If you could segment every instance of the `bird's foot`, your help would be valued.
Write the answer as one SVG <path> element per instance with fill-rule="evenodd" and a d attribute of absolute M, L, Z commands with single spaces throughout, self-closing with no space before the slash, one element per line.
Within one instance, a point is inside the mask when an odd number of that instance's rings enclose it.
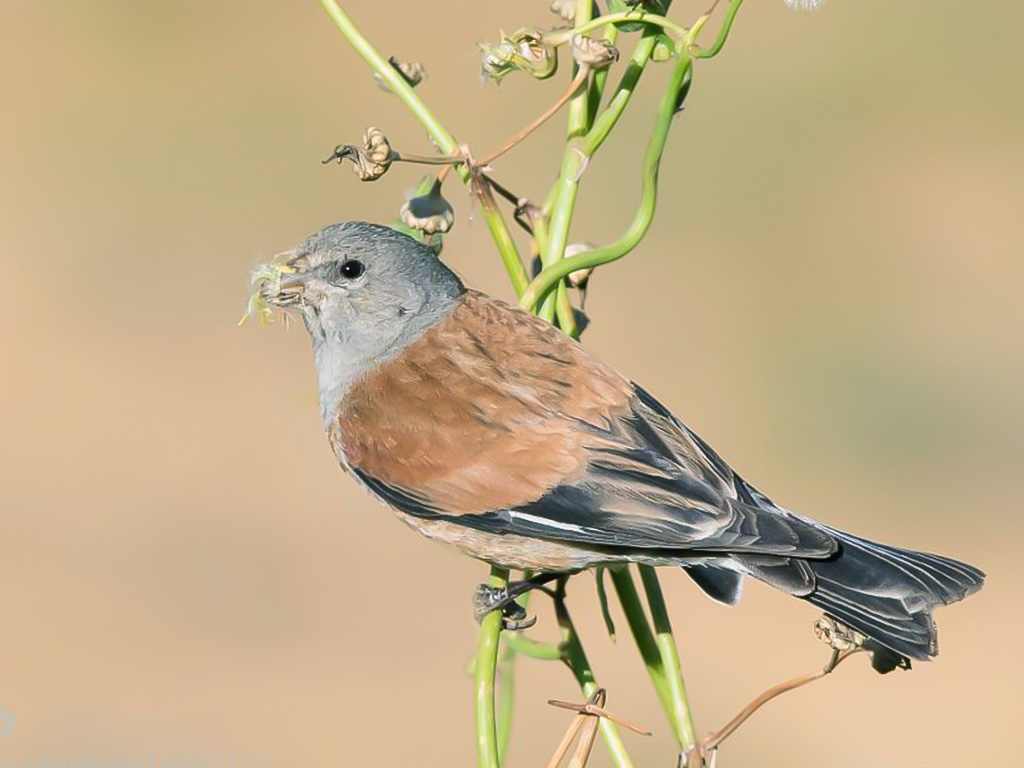
<path fill-rule="evenodd" d="M 519 595 L 511 591 L 506 587 L 495 587 L 485 584 L 479 584 L 474 597 L 474 616 L 479 623 L 485 616 L 495 610 L 500 610 L 502 614 L 502 623 L 503 629 L 511 631 L 526 629 L 534 625 L 537 620 L 536 616 L 528 616 L 525 608 L 515 601 Z"/>
<path fill-rule="evenodd" d="M 495 587 L 485 584 L 479 585 L 474 597 L 474 615 L 478 622 L 491 611 L 502 610 L 503 628 L 511 631 L 529 628 L 537 622 L 536 616 L 528 617 L 525 609 L 516 602 L 517 598 L 537 588 L 551 593 L 544 585 L 558 578 L 559 574 L 538 574 L 528 579 L 510 582 L 505 587 Z"/>

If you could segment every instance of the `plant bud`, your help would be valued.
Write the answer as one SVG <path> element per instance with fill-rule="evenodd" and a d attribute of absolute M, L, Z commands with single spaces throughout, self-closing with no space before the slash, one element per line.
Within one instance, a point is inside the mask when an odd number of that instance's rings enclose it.
<path fill-rule="evenodd" d="M 577 34 L 572 37 L 572 51 L 574 58 L 579 65 L 584 65 L 594 69 L 601 69 L 608 66 L 619 59 L 618 49 L 607 40 Z"/>
<path fill-rule="evenodd" d="M 591 275 L 593 272 L 593 267 L 577 270 L 569 274 L 566 279 L 569 285 L 581 291 L 585 291 Z M 596 246 L 590 242 L 582 241 L 566 244 L 565 253 L 565 258 L 569 258 L 588 251 L 595 250 Z"/>
<path fill-rule="evenodd" d="M 550 77 L 557 70 L 557 55 L 554 48 L 546 43 L 542 32 L 538 29 L 530 27 L 523 27 L 509 36 L 503 36 L 500 42 L 495 45 L 483 43 L 478 46 L 483 55 L 482 70 L 484 77 L 498 82 L 514 70 L 523 71 L 538 79 Z"/>
<path fill-rule="evenodd" d="M 554 49 L 545 44 L 543 34 L 539 29 L 528 27 L 517 29 L 509 39 L 516 48 L 518 58 L 517 62 L 518 68 L 526 71 L 537 79 L 543 79 L 552 75 L 557 67 L 557 59 Z"/>
<path fill-rule="evenodd" d="M 499 44 L 493 45 L 482 43 L 477 46 L 483 54 L 481 70 L 484 77 L 499 82 L 508 74 L 515 70 L 516 47 L 505 38 Z"/>
<path fill-rule="evenodd" d="M 403 203 L 399 211 L 400 220 L 409 228 L 421 231 L 429 235 L 449 232 L 454 222 L 454 210 L 441 193 L 441 185 L 436 181 L 430 191 L 425 195 L 414 197 Z"/>

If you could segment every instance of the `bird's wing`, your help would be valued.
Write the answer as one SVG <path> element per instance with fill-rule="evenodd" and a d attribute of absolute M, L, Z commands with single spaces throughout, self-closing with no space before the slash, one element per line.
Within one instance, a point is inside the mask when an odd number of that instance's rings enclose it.
<path fill-rule="evenodd" d="M 748 553 L 825 557 L 836 550 L 833 538 L 802 519 L 759 504 L 718 456 L 649 395 L 542 320 L 478 293 L 469 292 L 451 312 L 400 354 L 363 377 L 345 396 L 329 431 L 338 457 L 379 497 L 409 515 L 450 520 L 479 530 L 619 549 Z"/>

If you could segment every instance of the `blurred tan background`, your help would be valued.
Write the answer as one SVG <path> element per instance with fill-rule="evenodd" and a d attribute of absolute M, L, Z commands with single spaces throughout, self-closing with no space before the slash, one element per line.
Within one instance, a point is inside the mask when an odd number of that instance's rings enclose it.
<path fill-rule="evenodd" d="M 311 359 L 302 329 L 237 327 L 250 266 L 334 220 L 390 218 L 420 172 L 402 167 L 372 186 L 320 161 L 336 143 L 357 140 L 366 124 L 382 125 L 405 151 L 427 151 L 423 132 L 395 99 L 379 91 L 315 2 L 3 0 L 0 4 L 0 253 L 6 287 L 0 307 L 0 704 L 16 720 L 0 738 L 0 756 L 16 767 L 44 759 L 263 755 L 272 766 L 472 765 L 471 686 L 463 671 L 475 639 L 469 596 L 486 569 L 407 532 L 335 467 L 318 421 Z M 642 249 L 596 276 L 588 305 L 595 322 L 585 342 L 656 394 L 779 503 L 863 535 L 961 557 L 989 571 L 985 592 L 939 615 L 943 653 L 937 662 L 882 678 L 855 660 L 830 679 L 771 704 L 725 745 L 722 765 L 876 768 L 973 764 L 1011 768 L 1024 760 L 1019 722 L 1024 458 L 1024 308 L 1024 107 L 1019 37 L 1024 5 L 990 0 L 829 0 L 820 14 L 792 13 L 776 0 L 748 0 L 724 55 L 702 65 L 665 157 L 659 215 Z M 511 77 L 499 87 L 479 81 L 474 43 L 526 23 L 550 24 L 545 2 L 352 3 L 349 10 L 385 52 L 423 61 L 430 74 L 420 91 L 459 138 L 486 150 L 547 105 L 563 86 Z M 766 685 L 820 666 L 828 654 L 811 633 L 815 610 L 754 584 L 734 611 L 711 604 L 681 574 L 664 574 L 700 731 L 712 730 Z M 571 586 L 572 606 L 613 711 L 656 730 L 656 739 L 628 738 L 639 765 L 675 765 L 669 733 L 629 636 L 612 645 L 601 626 L 590 577 Z M 652 71 L 617 137 L 587 172 L 574 236 L 606 243 L 627 225 L 638 197 L 638 164 L 663 72 Z M 578 696 L 565 669 L 523 659 L 511 766 L 543 765 L 569 720 L 543 701 Z M 469 220 L 465 192 L 450 188 L 460 215 L 444 256 L 470 283 L 507 298 L 509 291 L 482 222 Z M 556 170 L 561 119 L 497 165 L 501 179 L 521 193 L 541 197 Z M 685 22 L 705 5 L 679 0 L 673 15 Z M 543 609 L 538 634 L 552 636 L 552 617 Z"/>

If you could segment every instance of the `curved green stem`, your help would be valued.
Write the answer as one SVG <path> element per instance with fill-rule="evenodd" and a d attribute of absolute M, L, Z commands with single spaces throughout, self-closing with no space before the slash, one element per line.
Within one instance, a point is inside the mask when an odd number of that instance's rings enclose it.
<path fill-rule="evenodd" d="M 561 40 L 559 35 L 547 35 L 545 40 L 556 45 L 569 40 L 574 34 L 585 34 L 604 26 L 631 23 L 641 23 L 650 25 L 667 30 L 681 39 L 685 39 L 688 33 L 687 29 L 662 16 L 640 10 L 611 13 L 590 19 L 590 9 L 588 9 L 585 23 L 579 24 L 570 32 L 568 31 L 564 34 L 565 40 Z M 580 19 L 577 9 L 577 19 Z"/>
<path fill-rule="evenodd" d="M 533 223 L 533 233 L 542 268 L 554 262 L 549 249 L 549 232 L 547 224 L 547 216 L 541 213 Z M 548 294 L 540 304 L 532 309 L 538 316 L 550 323 L 554 322 L 558 292 Z"/>
<path fill-rule="evenodd" d="M 715 57 L 722 49 L 726 42 L 736 16 L 744 0 L 731 0 L 715 42 L 709 49 L 702 49 L 692 41 L 700 31 L 708 17 L 703 17 L 699 22 L 699 26 L 695 24 L 691 37 L 691 41 L 687 45 L 687 52 L 695 58 L 704 59 Z"/>
<path fill-rule="evenodd" d="M 656 209 L 658 170 L 673 118 L 676 112 L 680 91 L 691 72 L 692 59 L 682 54 L 675 65 L 667 88 L 661 99 L 658 115 L 645 155 L 643 172 L 641 201 L 633 221 L 623 235 L 610 245 L 557 261 L 543 269 L 539 275 L 532 281 L 520 298 L 520 307 L 532 308 L 553 288 L 570 273 L 579 269 L 596 267 L 619 259 L 636 247 L 648 230 Z M 601 120 L 600 116 L 591 132 L 597 130 Z"/>
<path fill-rule="evenodd" d="M 563 258 L 581 177 L 591 157 L 606 139 L 627 105 L 656 44 L 656 33 L 645 32 L 633 52 L 630 62 L 609 105 L 597 118 L 584 136 L 570 140 L 565 153 L 560 174 L 545 203 L 545 213 L 551 212 L 550 231 L 546 251 L 550 256 L 550 260 L 545 262 L 541 275 L 552 269 L 559 269 L 567 260 Z M 532 310 L 538 305 L 536 301 L 527 302 L 521 295 L 520 306 Z M 568 270 L 546 288 L 546 293 L 573 270 Z M 580 126 L 578 121 L 570 120 L 570 136 L 577 135 L 573 132 Z"/>
<path fill-rule="evenodd" d="M 333 0 L 319 0 L 322 7 L 353 48 L 382 79 L 393 93 L 404 103 L 432 137 L 442 154 L 453 155 L 458 151 L 458 145 L 454 137 L 443 125 L 398 71 L 390 64 L 362 34 L 345 11 Z M 483 215 L 518 296 L 529 281 L 514 242 L 504 220 L 496 208 L 489 210 L 485 207 Z M 456 170 L 465 183 L 470 183 L 472 174 L 466 162 L 456 165 Z"/>
<path fill-rule="evenodd" d="M 684 750 L 698 742 L 683 679 L 679 656 L 663 595 L 655 569 L 649 566 L 640 565 L 639 570 L 653 621 L 656 642 L 662 661 L 671 709 L 669 713 L 679 745 Z"/>
<path fill-rule="evenodd" d="M 502 611 L 491 611 L 481 620 L 475 663 L 475 690 L 474 705 L 476 726 L 477 759 L 479 768 L 499 768 L 500 762 L 497 735 L 495 704 L 495 681 L 500 637 L 502 629 Z M 508 584 L 509 570 L 491 566 L 489 584 L 493 587 L 503 587 Z"/>
<path fill-rule="evenodd" d="M 500 685 L 499 702 L 497 709 L 496 733 L 499 765 L 504 764 L 511 735 L 515 696 L 515 685 L 514 668 L 517 651 L 507 644 L 501 656 L 498 674 Z"/>
<path fill-rule="evenodd" d="M 507 648 L 518 654 L 539 660 L 551 661 L 562 660 L 564 656 L 564 649 L 561 644 L 544 642 L 516 633 L 506 633 L 503 640 Z"/>

